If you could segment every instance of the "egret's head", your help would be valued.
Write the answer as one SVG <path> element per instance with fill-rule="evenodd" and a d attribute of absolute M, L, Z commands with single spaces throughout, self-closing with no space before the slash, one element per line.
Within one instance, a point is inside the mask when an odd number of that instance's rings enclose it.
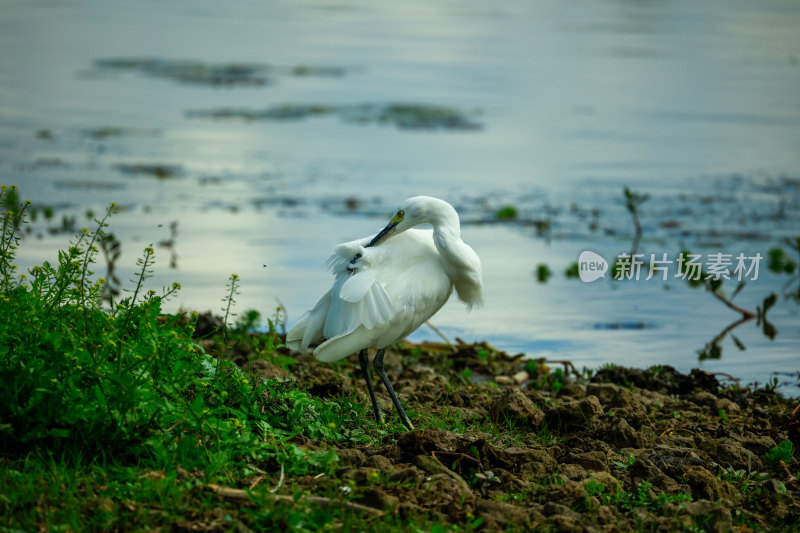
<path fill-rule="evenodd" d="M 446 202 L 436 198 L 424 196 L 418 196 L 406 199 L 395 213 L 389 224 L 374 237 L 366 247 L 370 247 L 379 245 L 394 235 L 421 224 L 429 223 L 435 226 L 445 221 L 454 222 L 458 227 L 458 217 L 454 209 Z"/>
<path fill-rule="evenodd" d="M 379 245 L 398 232 L 398 226 L 405 221 L 405 210 L 401 208 L 395 214 L 387 226 L 382 229 L 365 247 L 371 247 Z"/>

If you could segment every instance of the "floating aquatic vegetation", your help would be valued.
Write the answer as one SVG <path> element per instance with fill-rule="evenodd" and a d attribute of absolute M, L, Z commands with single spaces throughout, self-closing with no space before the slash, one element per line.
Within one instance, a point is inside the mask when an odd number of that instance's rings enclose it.
<path fill-rule="evenodd" d="M 618 329 L 629 330 L 634 330 L 645 329 L 651 326 L 644 322 L 629 321 L 631 322 L 618 322 L 598 323 L 594 324 L 594 329 L 605 329 L 614 330 Z"/>
<path fill-rule="evenodd" d="M 97 69 L 128 71 L 137 71 L 151 76 L 167 78 L 184 83 L 205 85 L 228 86 L 236 85 L 249 86 L 263 86 L 270 81 L 266 73 L 267 67 L 261 64 L 245 63 L 223 63 L 219 64 L 190 60 L 170 60 L 154 58 L 112 58 L 95 60 L 94 64 Z"/>
<path fill-rule="evenodd" d="M 276 76 L 315 77 L 341 77 L 347 74 L 351 69 L 338 66 L 312 65 L 300 65 L 285 67 L 256 63 L 211 63 L 195 60 L 175 60 L 155 58 L 108 58 L 94 60 L 95 69 L 109 71 L 136 71 L 151 76 L 166 78 L 183 83 L 218 86 L 263 86 L 271 83 Z"/>
<path fill-rule="evenodd" d="M 404 104 L 400 103 L 341 105 L 337 106 L 317 104 L 298 104 L 284 103 L 260 110 L 231 108 L 222 108 L 207 110 L 191 110 L 186 112 L 187 117 L 195 118 L 259 120 L 298 120 L 316 116 L 336 115 L 345 122 L 361 124 L 392 124 L 401 129 L 418 129 L 477 130 L 482 129 L 483 125 L 473 119 L 474 112 L 468 113 L 449 107 L 420 104 Z"/>
<path fill-rule="evenodd" d="M 299 120 L 311 116 L 320 116 L 334 113 L 338 108 L 334 106 L 291 104 L 282 104 L 262 110 L 253 110 L 233 108 L 222 108 L 211 110 L 191 110 L 186 112 L 186 116 L 190 118 L 235 119 L 243 119 L 248 121 L 263 120 Z"/>
<path fill-rule="evenodd" d="M 160 134 L 159 129 L 145 128 L 132 128 L 109 126 L 107 127 L 102 127 L 85 130 L 86 135 L 94 139 L 100 140 L 115 137 L 140 136 L 155 136 Z"/>
<path fill-rule="evenodd" d="M 513 220 L 517 219 L 518 215 L 518 211 L 515 206 L 508 205 L 510 206 L 505 206 L 499 209 L 495 212 L 495 218 L 499 220 Z"/>
<path fill-rule="evenodd" d="M 110 183 L 98 181 L 86 180 L 61 180 L 53 183 L 53 186 L 58 189 L 85 189 L 108 190 L 119 190 L 124 189 L 126 185 L 118 183 Z"/>
<path fill-rule="evenodd" d="M 420 104 L 414 104 L 392 103 L 387 105 L 369 105 L 345 106 L 342 110 L 342 117 L 346 120 L 358 122 L 370 122 L 391 123 L 400 128 L 411 129 L 444 129 L 477 130 L 483 126 L 471 119 L 466 113 L 449 107 Z"/>
<path fill-rule="evenodd" d="M 298 65 L 290 68 L 291 75 L 300 77 L 305 76 L 334 77 L 340 77 L 345 76 L 349 70 L 343 67 L 325 66 Z"/>
<path fill-rule="evenodd" d="M 148 175 L 153 176 L 159 179 L 167 179 L 175 177 L 182 173 L 182 168 L 180 165 L 158 164 L 153 164 L 136 163 L 132 164 L 118 164 L 113 167 L 123 174 L 132 175 Z"/>

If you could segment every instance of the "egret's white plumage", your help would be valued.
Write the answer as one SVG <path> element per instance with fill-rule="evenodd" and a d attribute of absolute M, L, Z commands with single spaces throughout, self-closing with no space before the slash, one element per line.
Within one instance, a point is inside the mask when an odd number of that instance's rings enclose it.
<path fill-rule="evenodd" d="M 370 347 L 381 350 L 407 336 L 439 310 L 455 290 L 460 300 L 470 308 L 482 302 L 482 274 L 480 261 L 476 253 L 461 240 L 458 214 L 447 202 L 431 197 L 420 196 L 406 200 L 386 227 L 377 235 L 338 245 L 327 264 L 335 276 L 334 285 L 319 301 L 314 308 L 303 316 L 287 335 L 286 345 L 293 349 L 306 348 L 316 344 L 313 355 L 321 361 L 333 362 Z M 434 229 L 411 229 L 422 224 L 430 224 Z"/>

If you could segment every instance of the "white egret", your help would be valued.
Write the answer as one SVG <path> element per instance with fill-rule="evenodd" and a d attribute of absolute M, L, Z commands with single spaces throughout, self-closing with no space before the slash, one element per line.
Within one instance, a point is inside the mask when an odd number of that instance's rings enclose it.
<path fill-rule="evenodd" d="M 482 303 L 482 272 L 480 259 L 473 249 L 461 240 L 459 216 L 450 204 L 437 198 L 418 196 L 405 200 L 387 226 L 377 235 L 338 245 L 327 263 L 335 277 L 332 288 L 321 298 L 314 308 L 303 315 L 287 335 L 286 345 L 294 350 L 316 345 L 313 352 L 318 361 L 334 362 L 357 352 L 377 420 L 382 423 L 383 417 L 377 401 L 369 368 L 367 348 L 378 349 L 372 364 L 383 382 L 404 425 L 413 428 L 385 372 L 383 360 L 386 347 L 406 337 L 439 310 L 449 298 L 454 287 L 458 297 L 469 309 Z M 430 224 L 433 229 L 410 229 L 422 224 Z"/>

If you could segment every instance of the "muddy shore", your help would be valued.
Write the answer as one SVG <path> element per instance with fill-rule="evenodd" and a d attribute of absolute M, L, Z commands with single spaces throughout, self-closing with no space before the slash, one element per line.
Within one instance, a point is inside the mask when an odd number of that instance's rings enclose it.
<path fill-rule="evenodd" d="M 416 429 L 404 431 L 384 390 L 378 394 L 390 428 L 368 445 L 334 449 L 340 460 L 335 476 L 287 476 L 279 492 L 312 494 L 338 492 L 370 513 L 415 517 L 425 515 L 440 523 L 489 531 L 551 530 L 556 531 L 783 531 L 800 529 L 800 485 L 796 452 L 799 443 L 797 402 L 767 389 L 754 390 L 729 379 L 694 370 L 687 376 L 666 365 L 643 370 L 608 366 L 596 372 L 575 372 L 568 363 L 549 363 L 505 354 L 485 344 L 459 344 L 453 348 L 443 344 L 427 343 L 419 345 L 405 344 L 387 352 L 386 369 Z M 265 357 L 233 350 L 227 355 L 256 377 L 281 380 L 325 401 L 358 398 L 366 429 L 377 428 L 358 364 L 348 360 L 332 365 L 320 364 L 307 354 L 285 351 Z M 297 444 L 309 449 L 330 448 L 328 444 L 305 439 Z M 289 371 L 271 359 L 276 356 L 293 358 Z M 241 488 L 253 480 L 240 480 Z"/>

